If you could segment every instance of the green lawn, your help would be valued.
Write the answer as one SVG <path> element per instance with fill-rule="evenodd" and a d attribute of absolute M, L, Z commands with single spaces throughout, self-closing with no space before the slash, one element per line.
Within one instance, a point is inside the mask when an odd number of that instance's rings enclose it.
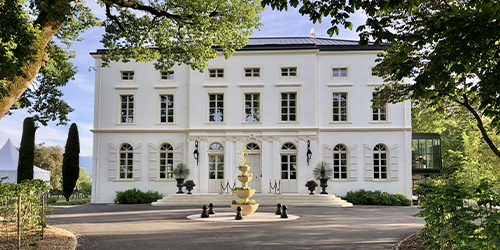
<path fill-rule="evenodd" d="M 56 203 L 52 203 L 49 205 L 54 206 L 58 206 L 77 205 L 90 203 L 91 197 L 89 196 L 85 198 L 71 198 L 70 196 L 70 201 L 66 202 L 65 200 L 67 200 L 62 196 L 60 197 L 56 197 L 58 198 Z"/>

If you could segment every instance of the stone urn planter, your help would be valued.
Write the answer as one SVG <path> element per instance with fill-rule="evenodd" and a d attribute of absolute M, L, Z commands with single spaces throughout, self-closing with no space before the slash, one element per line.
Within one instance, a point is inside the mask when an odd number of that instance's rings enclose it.
<path fill-rule="evenodd" d="M 239 176 L 237 177 L 239 181 L 243 183 L 244 182 L 250 182 L 252 180 L 252 176 Z"/>
<path fill-rule="evenodd" d="M 333 172 L 333 170 L 330 166 L 330 164 L 323 161 L 322 161 L 318 163 L 313 171 L 313 176 L 314 174 L 315 179 L 320 180 L 322 190 L 321 194 L 327 194 L 326 189 L 328 186 L 328 179 L 332 176 Z"/>
<path fill-rule="evenodd" d="M 308 189 L 310 191 L 309 195 L 314 195 L 315 188 L 319 185 L 313 180 L 308 180 L 310 181 L 307 181 L 305 185 Z"/>
<path fill-rule="evenodd" d="M 326 192 L 326 188 L 328 187 L 328 179 L 320 179 L 320 187 L 322 188 L 322 192 L 319 194 L 329 194 Z"/>
<path fill-rule="evenodd" d="M 176 194 L 183 194 L 184 192 L 182 191 L 183 183 L 185 178 L 175 178 L 177 182 L 177 185 L 176 185 L 178 188 L 179 189 L 177 193 L 176 191 Z"/>
<path fill-rule="evenodd" d="M 173 170 L 172 172 L 173 174 L 176 178 L 175 178 L 177 181 L 177 187 L 179 188 L 178 192 L 175 193 L 177 194 L 182 194 L 184 193 L 182 190 L 184 179 L 188 177 L 190 173 L 190 171 L 186 164 L 182 163 L 179 163 Z"/>
<path fill-rule="evenodd" d="M 237 153 L 242 163 L 237 168 L 242 172 L 238 175 L 238 179 L 242 184 L 242 186 L 233 188 L 233 192 L 236 196 L 240 198 L 239 200 L 233 200 L 231 204 L 231 208 L 232 208 L 234 212 L 238 213 L 237 207 L 241 207 L 241 213 L 244 217 L 253 214 L 257 209 L 260 205 L 254 200 L 249 200 L 249 198 L 253 196 L 256 190 L 252 188 L 248 187 L 248 182 L 252 180 L 252 174 L 246 172 L 250 171 L 250 166 L 246 165 L 246 156 L 248 156 L 249 151 L 246 151 L 246 148 L 242 148 L 242 150 Z"/>
<path fill-rule="evenodd" d="M 190 195 L 192 194 L 191 191 L 193 190 L 194 186 L 196 186 L 193 180 L 188 180 L 182 185 L 186 187 L 186 190 L 189 192 L 186 194 Z"/>

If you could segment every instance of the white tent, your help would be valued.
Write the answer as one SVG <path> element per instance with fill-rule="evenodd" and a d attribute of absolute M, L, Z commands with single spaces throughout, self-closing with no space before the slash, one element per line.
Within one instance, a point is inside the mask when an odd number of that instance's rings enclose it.
<path fill-rule="evenodd" d="M 16 183 L 17 181 L 17 170 L 19 157 L 19 153 L 16 149 L 12 143 L 10 139 L 4 145 L 0 150 L 0 178 L 7 176 L 9 178 L 3 182 L 7 182 Z M 33 166 L 34 175 L 34 179 L 40 179 L 46 181 L 50 181 L 50 171 L 44 170 L 37 167 Z"/>

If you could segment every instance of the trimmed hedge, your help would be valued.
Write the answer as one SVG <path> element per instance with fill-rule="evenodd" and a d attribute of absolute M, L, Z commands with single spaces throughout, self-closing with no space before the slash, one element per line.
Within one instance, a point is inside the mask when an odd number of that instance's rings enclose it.
<path fill-rule="evenodd" d="M 360 189 L 356 191 L 349 191 L 343 199 L 356 205 L 376 205 L 399 206 L 410 206 L 412 203 L 412 201 L 404 195 L 400 193 L 392 194 L 378 190 L 374 191 L 365 191 L 364 189 Z"/>
<path fill-rule="evenodd" d="M 150 190 L 145 193 L 140 190 L 133 188 L 134 189 L 130 189 L 123 191 L 116 191 L 116 197 L 114 201 L 117 204 L 144 204 L 154 202 L 162 198 L 163 196 L 158 193 L 158 191 L 154 192 Z"/>

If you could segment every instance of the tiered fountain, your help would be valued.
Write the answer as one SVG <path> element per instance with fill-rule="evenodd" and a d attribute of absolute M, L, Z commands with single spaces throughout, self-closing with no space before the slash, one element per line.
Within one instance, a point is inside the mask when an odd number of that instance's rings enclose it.
<path fill-rule="evenodd" d="M 231 206 L 233 211 L 237 212 L 237 208 L 239 205 L 242 209 L 241 212 L 243 216 L 251 215 L 256 211 L 259 206 L 260 205 L 254 201 L 256 200 L 249 200 L 249 198 L 253 196 L 256 190 L 247 186 L 251 180 L 253 175 L 246 172 L 250 171 L 250 166 L 246 165 L 246 157 L 250 153 L 246 151 L 246 148 L 242 148 L 242 152 L 237 152 L 238 156 L 240 157 L 241 163 L 238 167 L 241 172 L 238 176 L 238 180 L 242 183 L 242 187 L 236 187 L 232 190 L 236 196 L 240 198 L 240 200 L 233 200 Z"/>

